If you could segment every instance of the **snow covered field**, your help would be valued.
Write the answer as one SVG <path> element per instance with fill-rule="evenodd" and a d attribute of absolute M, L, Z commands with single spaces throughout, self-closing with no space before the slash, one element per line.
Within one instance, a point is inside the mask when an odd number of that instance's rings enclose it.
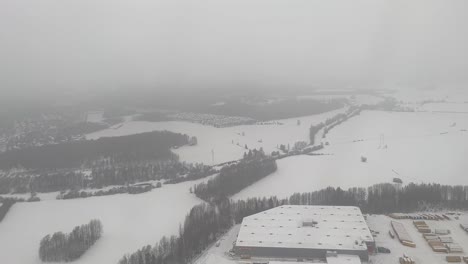
<path fill-rule="evenodd" d="M 417 105 L 429 101 L 445 101 L 451 103 L 463 103 L 468 102 L 468 89 L 430 89 L 426 90 L 422 89 L 406 88 L 406 87 L 397 91 L 386 95 L 394 98 L 398 101 L 405 104 L 412 104 Z"/>
<path fill-rule="evenodd" d="M 347 108 L 337 110 L 317 115 L 265 122 L 264 124 L 246 125 L 222 128 L 217 128 L 194 123 L 177 121 L 163 122 L 154 122 L 136 121 L 126 122 L 104 130 L 89 134 L 85 137 L 88 139 L 96 139 L 103 137 L 121 136 L 158 130 L 166 130 L 178 133 L 182 133 L 197 137 L 198 141 L 198 146 L 185 146 L 173 151 L 180 155 L 181 160 L 193 163 L 201 162 L 210 165 L 240 159 L 246 151 L 245 144 L 251 149 L 263 147 L 264 151 L 268 153 L 277 149 L 277 145 L 282 144 L 290 144 L 291 146 L 298 141 L 304 141 L 309 142 L 309 127 L 313 124 L 317 124 L 339 113 L 346 111 Z M 214 163 L 212 157 L 212 150 L 214 153 Z M 299 119 L 300 125 L 296 124 Z"/>
<path fill-rule="evenodd" d="M 51 192 L 47 193 L 37 193 L 36 196 L 40 198 L 41 201 L 48 200 L 55 200 L 56 198 L 60 193 L 61 192 Z M 31 195 L 30 193 L 24 193 L 22 194 L 4 194 L 0 195 L 1 197 L 6 198 L 14 198 L 27 200 L 28 199 L 32 196 Z"/>
<path fill-rule="evenodd" d="M 456 113 L 467 113 L 468 115 L 468 103 L 427 103 L 429 104 L 425 104 L 419 109 L 423 111 L 438 112 L 444 112 L 451 113 L 449 112 Z"/>
<path fill-rule="evenodd" d="M 100 219 L 104 227 L 104 231 L 100 240 L 81 258 L 73 263 L 110 263 L 114 264 L 126 253 L 130 253 L 148 244 L 152 245 L 165 235 L 174 235 L 178 233 L 179 224 L 184 221 L 186 215 L 192 207 L 202 202 L 189 192 L 189 188 L 198 181 L 193 181 L 172 185 L 166 185 L 162 188 L 144 194 L 132 195 L 126 194 L 68 200 L 51 200 L 32 203 L 18 203 L 14 205 L 0 224 L 0 246 L 2 258 L 2 263 L 29 264 L 42 263 L 38 256 L 39 243 L 43 236 L 59 231 L 70 233 L 75 226 L 87 223 L 92 219 Z"/>
<path fill-rule="evenodd" d="M 248 187 L 234 196 L 235 200 L 251 197 L 277 195 L 281 197 L 286 197 L 296 192 L 308 192 L 332 186 L 346 188 L 358 186 L 369 186 L 373 184 L 392 181 L 393 177 L 401 178 L 405 183 L 412 182 L 433 182 L 454 185 L 458 184 L 468 185 L 466 156 L 468 155 L 468 132 L 462 130 L 468 129 L 468 115 L 463 114 L 429 113 L 398 113 L 375 111 L 364 111 L 360 116 L 354 117 L 333 129 L 328 135 L 326 141 L 331 143 L 322 152 L 331 155 L 317 156 L 296 156 L 278 160 L 278 171 Z M 369 160 L 365 163 L 360 161 L 361 156 L 366 156 Z"/>

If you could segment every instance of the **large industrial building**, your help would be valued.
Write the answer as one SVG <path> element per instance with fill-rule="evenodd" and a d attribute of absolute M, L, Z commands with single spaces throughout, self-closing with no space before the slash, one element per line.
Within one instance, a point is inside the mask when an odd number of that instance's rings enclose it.
<path fill-rule="evenodd" d="M 278 207 L 244 218 L 236 242 L 234 249 L 237 255 L 245 258 L 256 257 L 264 258 L 297 259 L 307 260 L 318 259 L 325 259 L 332 254 L 339 254 L 357 256 L 363 261 L 367 261 L 370 253 L 375 249 L 375 242 L 360 209 L 356 207 L 344 206 L 302 206 L 287 205 Z"/>

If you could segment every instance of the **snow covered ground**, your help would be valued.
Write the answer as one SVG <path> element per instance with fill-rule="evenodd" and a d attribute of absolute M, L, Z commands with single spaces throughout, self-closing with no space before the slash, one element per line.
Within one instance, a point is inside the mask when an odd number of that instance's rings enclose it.
<path fill-rule="evenodd" d="M 331 155 L 317 156 L 293 156 L 278 161 L 278 170 L 271 175 L 248 187 L 234 196 L 235 200 L 250 197 L 267 196 L 276 195 L 280 197 L 287 197 L 296 192 L 309 192 L 331 186 L 345 188 L 363 186 L 369 186 L 373 184 L 392 181 L 393 177 L 401 178 L 405 183 L 412 182 L 433 182 L 454 185 L 458 184 L 468 185 L 466 156 L 468 155 L 468 132 L 464 131 L 468 128 L 468 115 L 464 114 L 430 113 L 421 112 L 415 113 L 402 113 L 375 111 L 365 111 L 360 115 L 349 120 L 331 130 L 326 139 L 330 144 L 322 152 Z M 367 163 L 361 162 L 361 156 L 367 157 Z"/>
<path fill-rule="evenodd" d="M 240 224 L 233 227 L 224 235 L 213 245 L 209 248 L 200 256 L 192 263 L 197 264 L 234 264 L 239 263 L 228 256 L 229 252 L 233 247 L 233 243 L 236 241 L 240 228 Z"/>
<path fill-rule="evenodd" d="M 424 111 L 437 112 L 444 112 L 451 113 L 449 112 L 456 113 L 467 113 L 468 115 L 468 102 L 464 103 L 430 103 L 424 104 L 421 108 L 420 106 L 420 110 Z"/>
<path fill-rule="evenodd" d="M 234 126 L 235 127 L 217 128 L 194 123 L 177 121 L 163 122 L 154 122 L 136 121 L 126 122 L 104 130 L 89 134 L 85 137 L 88 139 L 97 139 L 103 137 L 121 136 L 159 130 L 166 130 L 178 133 L 182 133 L 197 137 L 198 141 L 198 146 L 185 146 L 173 151 L 180 155 L 181 160 L 193 163 L 199 162 L 210 165 L 240 159 L 246 151 L 245 144 L 250 149 L 258 149 L 262 147 L 266 153 L 277 150 L 278 144 L 292 145 L 298 141 L 304 141 L 309 142 L 309 127 L 313 124 L 317 124 L 339 113 L 345 112 L 348 108 L 343 108 L 338 110 L 316 115 L 273 121 L 266 122 L 262 124 Z M 300 119 L 300 125 L 297 124 Z M 213 158 L 212 153 L 214 153 L 214 161 Z"/>
<path fill-rule="evenodd" d="M 36 196 L 40 198 L 41 201 L 48 200 L 55 200 L 57 196 L 58 196 L 60 192 L 51 192 L 47 193 L 37 193 Z M 28 199 L 32 196 L 31 195 L 30 193 L 25 193 L 23 194 L 4 194 L 0 195 L 1 197 L 6 198 L 15 198 L 27 200 Z"/>
<path fill-rule="evenodd" d="M 463 103 L 468 102 L 468 89 L 445 89 L 441 88 L 437 89 L 426 89 L 428 90 L 409 88 L 406 87 L 393 93 L 387 94 L 387 96 L 394 97 L 397 101 L 408 104 L 421 104 L 422 102 L 433 101 L 444 101 L 452 103 Z"/>
<path fill-rule="evenodd" d="M 179 224 L 184 221 L 186 215 L 193 206 L 202 202 L 189 192 L 189 188 L 201 180 L 165 186 L 147 193 L 135 195 L 125 194 L 69 200 L 50 200 L 33 203 L 18 203 L 13 206 L 0 224 L 0 244 L 2 263 L 29 264 L 43 263 L 39 260 L 38 253 L 40 239 L 46 235 L 59 231 L 70 233 L 75 226 L 87 223 L 92 219 L 100 219 L 103 224 L 104 232 L 100 240 L 81 258 L 73 263 L 116 263 L 126 253 L 130 253 L 146 245 L 152 245 L 165 235 L 174 235 L 178 233 Z"/>

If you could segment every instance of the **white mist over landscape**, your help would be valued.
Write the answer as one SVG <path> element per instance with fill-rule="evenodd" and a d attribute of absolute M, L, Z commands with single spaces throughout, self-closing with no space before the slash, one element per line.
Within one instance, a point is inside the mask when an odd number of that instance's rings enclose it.
<path fill-rule="evenodd" d="M 0 0 L 0 263 L 29 264 L 54 263 L 105 264 L 279 264 L 283 263 L 374 264 L 425 264 L 468 261 L 468 104 L 468 0 L 255 0 Z"/>
<path fill-rule="evenodd" d="M 104 91 L 124 91 L 207 88 L 213 89 L 254 88 L 352 87 L 373 88 L 414 87 L 419 88 L 459 88 L 467 83 L 467 54 L 468 38 L 466 34 L 468 3 L 463 0 L 426 0 L 406 1 L 398 0 L 316 1 L 286 1 L 278 0 L 240 1 L 220 0 L 190 1 L 186 0 L 132 1 L 56 1 L 5 0 L 0 3 L 1 72 L 0 87 L 5 94 L 29 97 L 78 94 L 82 96 L 100 94 Z"/>

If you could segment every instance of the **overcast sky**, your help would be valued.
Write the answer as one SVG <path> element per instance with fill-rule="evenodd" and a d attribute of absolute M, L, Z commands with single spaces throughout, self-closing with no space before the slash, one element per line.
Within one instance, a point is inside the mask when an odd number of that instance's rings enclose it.
<path fill-rule="evenodd" d="M 396 85 L 433 86 L 460 86 L 468 83 L 468 1 L 462 0 L 239 0 L 0 0 L 0 90 L 4 98 L 13 95 L 26 95 L 32 97 L 54 93 L 71 94 L 78 92 L 90 94 L 106 91 L 119 90 L 196 88 L 273 87 L 379 87 Z"/>

